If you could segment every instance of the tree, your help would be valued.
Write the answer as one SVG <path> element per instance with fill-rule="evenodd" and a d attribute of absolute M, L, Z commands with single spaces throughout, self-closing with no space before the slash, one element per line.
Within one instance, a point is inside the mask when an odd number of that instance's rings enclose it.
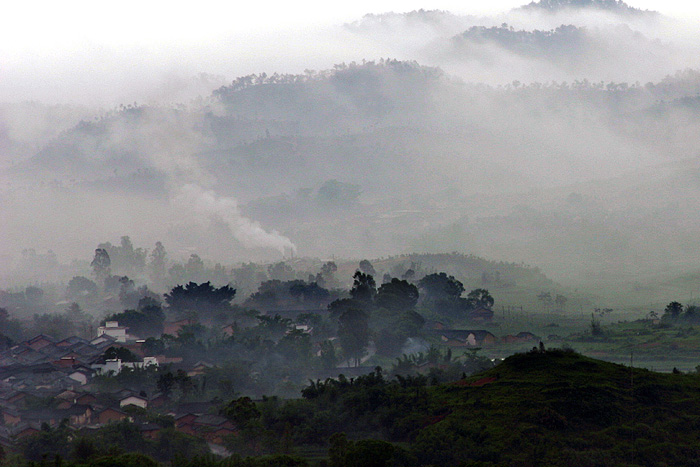
<path fill-rule="evenodd" d="M 330 462 L 330 467 L 347 467 L 347 455 L 349 444 L 345 433 L 335 433 L 330 437 L 329 442 L 330 447 L 329 448 L 328 455 Z"/>
<path fill-rule="evenodd" d="M 465 290 L 463 284 L 452 276 L 448 276 L 445 272 L 428 274 L 418 282 L 418 286 L 422 299 L 423 304 L 434 311 L 434 312 L 450 316 L 461 317 L 469 308 L 469 302 L 460 296 Z"/>
<path fill-rule="evenodd" d="M 406 311 L 414 309 L 419 299 L 419 293 L 418 289 L 414 284 L 410 284 L 407 280 L 400 280 L 394 277 L 391 282 L 382 284 L 377 291 L 375 302 L 378 307 L 385 308 L 394 311 Z"/>
<path fill-rule="evenodd" d="M 303 302 L 315 307 L 321 306 L 323 304 L 327 304 L 330 297 L 330 292 L 326 289 L 320 286 L 315 281 L 308 284 L 303 281 L 295 281 L 289 288 L 289 294 L 297 299 L 301 298 Z"/>
<path fill-rule="evenodd" d="M 481 307 L 489 309 L 493 306 L 494 300 L 487 289 L 478 288 L 471 291 L 467 296 L 467 300 L 470 308 L 476 308 Z"/>
<path fill-rule="evenodd" d="M 150 265 L 151 280 L 157 284 L 162 284 L 166 274 L 166 261 L 167 253 L 162 243 L 159 241 L 155 243 L 155 247 L 151 253 L 150 258 Z"/>
<path fill-rule="evenodd" d="M 91 467 L 159 467 L 160 464 L 150 457 L 136 452 L 129 453 L 121 454 L 114 456 L 108 456 L 102 457 L 93 461 L 88 465 Z"/>
<path fill-rule="evenodd" d="M 263 336 L 277 340 L 281 338 L 290 330 L 292 322 L 289 318 L 282 318 L 278 313 L 273 316 L 260 315 L 256 317 L 259 321 L 258 329 Z"/>
<path fill-rule="evenodd" d="M 108 277 L 111 273 L 111 260 L 109 255 L 106 249 L 102 248 L 97 248 L 95 251 L 94 257 L 91 263 L 92 269 L 98 283 L 103 283 L 106 277 Z"/>
<path fill-rule="evenodd" d="M 337 299 L 332 302 L 328 306 L 328 310 L 330 315 L 332 319 L 338 319 L 345 311 L 349 309 L 357 306 L 355 299 L 345 298 Z"/>
<path fill-rule="evenodd" d="M 221 410 L 221 414 L 236 424 L 237 427 L 242 428 L 247 426 L 261 417 L 261 413 L 254 402 L 248 397 L 241 397 L 231 401 Z"/>
<path fill-rule="evenodd" d="M 353 299 L 367 305 L 372 303 L 377 292 L 376 288 L 376 284 L 372 275 L 366 274 L 358 270 L 355 273 L 353 277 L 354 280 L 352 289 L 350 290 L 350 294 Z"/>
<path fill-rule="evenodd" d="M 289 361 L 303 364 L 307 363 L 311 356 L 312 350 L 312 345 L 309 334 L 299 329 L 292 329 L 283 336 L 279 341 L 277 347 L 277 351 Z"/>
<path fill-rule="evenodd" d="M 282 281 L 290 281 L 294 279 L 295 274 L 293 268 L 284 262 L 277 262 L 279 263 L 272 264 L 268 266 L 268 274 L 270 278 Z"/>
<path fill-rule="evenodd" d="M 125 362 L 136 362 L 141 359 L 128 349 L 123 347 L 109 347 L 104 353 L 103 355 L 106 360 L 113 360 L 118 359 Z"/>
<path fill-rule="evenodd" d="M 346 357 L 354 360 L 356 366 L 360 366 L 360 361 L 369 343 L 370 331 L 369 333 L 368 317 L 367 313 L 362 309 L 356 306 L 347 308 L 340 316 L 339 320 L 338 337 L 342 348 Z"/>
<path fill-rule="evenodd" d="M 196 254 L 191 254 L 190 257 L 185 265 L 185 274 L 188 280 L 198 282 L 204 279 L 205 266 L 203 260 Z"/>
<path fill-rule="evenodd" d="M 102 243 L 98 245 L 98 249 L 104 249 L 111 258 L 111 266 L 118 274 L 125 275 L 139 275 L 144 271 L 146 263 L 147 251 L 142 248 L 134 248 L 133 244 L 128 236 L 122 236 L 120 240 L 120 246 L 115 246 L 108 242 Z"/>
<path fill-rule="evenodd" d="M 545 310 L 549 310 L 551 308 L 552 302 L 552 296 L 550 292 L 544 292 L 544 291 L 537 295 L 538 300 L 542 303 L 543 307 Z"/>
<path fill-rule="evenodd" d="M 156 337 L 162 335 L 165 316 L 161 307 L 157 304 L 146 303 L 137 310 L 128 309 L 120 313 L 114 314 L 108 317 L 106 321 L 117 321 L 121 325 L 129 328 L 129 332 L 141 338 Z"/>
<path fill-rule="evenodd" d="M 604 335 L 600 320 L 595 318 L 595 317 L 592 313 L 591 318 L 591 325 L 590 323 L 591 332 L 592 336 L 598 337 Z"/>
<path fill-rule="evenodd" d="M 396 448 L 389 442 L 373 439 L 364 439 L 351 443 L 348 447 L 346 457 L 346 467 L 388 467 L 393 464 L 391 462 Z"/>
<path fill-rule="evenodd" d="M 333 288 L 338 286 L 337 281 L 335 277 L 335 273 L 337 272 L 337 267 L 336 262 L 330 261 L 323 264 L 321 268 L 320 272 L 316 277 L 316 281 L 321 287 L 328 288 Z"/>
<path fill-rule="evenodd" d="M 555 302 L 556 310 L 559 311 L 564 311 L 566 304 L 568 300 L 567 297 L 564 296 L 560 294 L 557 294 L 554 301 Z"/>
<path fill-rule="evenodd" d="M 194 382 L 190 376 L 182 369 L 178 369 L 175 375 L 175 382 L 180 390 L 183 396 L 186 396 L 192 392 L 195 388 Z"/>
<path fill-rule="evenodd" d="M 196 316 L 202 314 L 213 316 L 223 312 L 228 312 L 231 308 L 231 302 L 236 294 L 236 290 L 227 285 L 219 288 L 212 286 L 210 282 L 199 284 L 190 282 L 184 286 L 180 285 L 173 288 L 170 293 L 164 295 L 165 301 L 170 311 L 180 315 L 187 315 Z"/>
<path fill-rule="evenodd" d="M 678 319 L 683 309 L 683 305 L 676 301 L 671 301 L 666 307 L 664 316 L 668 316 L 674 320 Z"/>
<path fill-rule="evenodd" d="M 424 291 L 426 299 L 432 301 L 447 299 L 455 299 L 460 297 L 465 290 L 463 284 L 452 276 L 448 276 L 445 272 L 435 273 L 424 276 L 418 283 L 419 289 Z"/>
<path fill-rule="evenodd" d="M 332 369 L 336 367 L 337 361 L 334 344 L 329 340 L 325 340 L 320 343 L 320 356 L 322 367 L 325 369 Z"/>
<path fill-rule="evenodd" d="M 66 297 L 69 299 L 74 300 L 96 295 L 98 291 L 97 284 L 88 278 L 81 276 L 74 276 L 69 282 L 66 291 Z"/>
<path fill-rule="evenodd" d="M 169 370 L 168 372 L 160 374 L 157 381 L 156 386 L 159 392 L 160 392 L 166 396 L 169 396 L 176 383 L 175 377 Z"/>
<path fill-rule="evenodd" d="M 375 269 L 369 260 L 365 259 L 360 261 L 359 266 L 360 271 L 364 273 L 372 276 L 376 276 L 376 272 Z"/>
<path fill-rule="evenodd" d="M 142 248 L 134 248 L 133 244 L 129 236 L 122 236 L 120 239 L 120 247 L 118 252 L 118 256 L 121 263 L 127 274 L 138 274 L 144 271 L 146 264 L 147 251 Z"/>
<path fill-rule="evenodd" d="M 700 307 L 693 305 L 687 305 L 683 314 L 683 319 L 689 322 L 693 323 L 697 322 L 700 317 Z"/>

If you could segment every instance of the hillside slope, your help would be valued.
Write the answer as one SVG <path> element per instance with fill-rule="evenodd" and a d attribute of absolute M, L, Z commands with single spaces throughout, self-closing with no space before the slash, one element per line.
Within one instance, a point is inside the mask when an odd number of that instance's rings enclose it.
<path fill-rule="evenodd" d="M 700 406 L 696 402 L 700 392 L 700 378 L 694 375 L 661 374 L 595 360 L 570 352 L 556 350 L 513 355 L 496 367 L 476 377 L 438 388 L 435 394 L 449 410 L 442 420 L 420 430 L 412 447 L 421 461 L 444 465 L 454 465 L 476 461 L 491 462 L 495 465 L 697 465 L 696 447 L 700 437 L 694 429 L 700 422 Z"/>

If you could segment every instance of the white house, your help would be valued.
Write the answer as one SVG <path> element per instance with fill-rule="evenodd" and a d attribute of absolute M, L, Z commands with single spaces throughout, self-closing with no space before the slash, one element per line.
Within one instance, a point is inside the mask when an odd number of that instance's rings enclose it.
<path fill-rule="evenodd" d="M 145 368 L 149 366 L 158 366 L 158 362 L 156 357 L 144 357 L 142 362 L 122 362 L 122 367 L 137 368 Z"/>
<path fill-rule="evenodd" d="M 127 339 L 127 327 L 119 326 L 118 321 L 107 321 L 104 326 L 100 326 L 97 331 L 98 337 L 105 335 L 116 338 L 116 342 L 126 343 Z"/>
<path fill-rule="evenodd" d="M 116 375 L 121 372 L 122 366 L 122 361 L 119 359 L 107 359 L 104 364 L 96 363 L 92 364 L 91 367 L 96 370 L 97 374 L 108 374 L 111 372 Z"/>
<path fill-rule="evenodd" d="M 78 382 L 82 385 L 88 384 L 87 383 L 88 379 L 89 379 L 87 374 L 85 372 L 77 370 L 69 374 L 68 377 L 73 380 Z"/>

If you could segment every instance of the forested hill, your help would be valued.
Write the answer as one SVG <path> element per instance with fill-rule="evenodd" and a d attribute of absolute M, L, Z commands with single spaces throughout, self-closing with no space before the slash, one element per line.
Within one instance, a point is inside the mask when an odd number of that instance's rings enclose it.
<path fill-rule="evenodd" d="M 349 420 L 344 429 L 350 438 L 366 437 L 368 432 L 393 442 L 408 441 L 407 448 L 398 448 L 394 453 L 395 465 L 549 465 L 553 466 L 594 465 L 696 465 L 696 447 L 700 439 L 697 428 L 700 418 L 700 407 L 695 402 L 700 395 L 700 378 L 696 375 L 662 374 L 594 360 L 569 351 L 538 349 L 526 354 L 513 355 L 491 370 L 450 384 L 421 388 L 420 378 L 400 378 L 398 382 L 390 383 L 373 373 L 341 388 L 331 382 L 314 384 L 304 392 L 306 402 L 289 402 L 283 413 L 293 414 L 292 407 L 307 407 L 307 415 L 297 422 L 301 432 L 312 418 L 319 422 L 321 418 L 311 415 L 325 411 L 327 421 L 314 425 L 315 431 L 336 420 Z"/>
<path fill-rule="evenodd" d="M 431 252 L 455 251 L 539 265 L 551 273 L 590 267 L 609 269 L 659 265 L 657 244 L 637 241 L 651 236 L 664 242 L 663 260 L 697 264 L 692 248 L 669 243 L 680 236 L 693 238 L 695 218 L 674 206 L 694 200 L 699 186 L 687 176 L 674 185 L 651 182 L 677 168 L 669 163 L 695 159 L 697 146 L 698 104 L 700 73 L 688 70 L 654 83 L 558 82 L 490 86 L 460 81 L 435 68 L 412 62 L 382 60 L 341 65 L 329 70 L 296 75 L 251 75 L 239 78 L 198 105 L 177 107 L 130 105 L 79 124 L 53 138 L 30 159 L 13 167 L 13 183 L 20 184 L 24 174 L 30 180 L 26 193 L 18 189 L 8 203 L 30 213 L 61 200 L 84 196 L 86 205 L 109 199 L 128 208 L 127 219 L 147 218 L 162 213 L 161 222 L 149 223 L 155 237 L 178 249 L 196 248 L 202 255 L 213 256 L 222 243 L 176 236 L 167 222 L 179 215 L 169 201 L 185 183 L 206 183 L 219 195 L 238 199 L 244 214 L 297 243 L 299 256 L 377 257 L 414 251 Z M 114 236 L 124 235 L 124 220 L 114 219 Z M 661 213 L 671 219 L 662 223 L 647 222 Z M 242 252 L 229 243 L 226 249 L 240 259 Z M 65 202 L 76 209 L 76 219 L 82 219 L 83 207 Z M 630 197 L 631 186 L 647 190 Z M 624 176 L 640 168 L 648 170 L 632 177 Z M 34 186 L 37 179 L 47 182 L 38 191 Z M 90 227 L 77 225 L 70 230 L 85 231 Z M 121 202 L 127 196 L 140 202 Z M 33 199 L 32 209 L 22 206 Z M 598 185 L 579 183 L 600 180 Z M 221 239 L 231 238 L 224 230 Z"/>
<path fill-rule="evenodd" d="M 408 254 L 373 260 L 372 263 L 377 270 L 388 271 L 395 277 L 406 276 L 407 272 L 416 277 L 437 272 L 444 272 L 455 277 L 470 287 L 490 287 L 494 289 L 505 288 L 532 289 L 546 289 L 559 286 L 536 267 L 521 264 L 494 261 L 473 255 L 467 255 L 455 253 L 443 254 Z"/>
<path fill-rule="evenodd" d="M 534 1 L 521 8 L 528 10 L 541 10 L 553 12 L 569 9 L 579 9 L 598 10 L 628 15 L 638 15 L 642 14 L 649 15 L 657 15 L 657 12 L 635 8 L 620 0 L 540 0 L 536 2 Z"/>
<path fill-rule="evenodd" d="M 317 72 L 309 71 L 305 75 L 271 74 L 264 73 L 237 78 L 231 85 L 219 89 L 213 94 L 222 102 L 228 116 L 274 120 L 290 120 L 298 123 L 297 131 L 303 132 L 311 129 L 337 133 L 367 129 L 379 123 L 410 124 L 421 124 L 438 110 L 439 98 L 435 100 L 431 93 L 437 88 L 449 87 L 449 80 L 439 68 L 422 66 L 415 62 L 383 59 L 377 62 L 371 61 L 361 63 L 339 64 L 332 69 Z"/>

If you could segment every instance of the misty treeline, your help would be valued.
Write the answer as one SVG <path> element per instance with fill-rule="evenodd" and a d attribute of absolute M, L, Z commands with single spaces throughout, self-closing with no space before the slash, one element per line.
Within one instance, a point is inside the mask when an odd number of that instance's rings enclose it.
<path fill-rule="evenodd" d="M 430 326 L 424 326 L 428 320 L 439 320 L 443 326 L 478 326 L 491 317 L 498 289 L 512 289 L 517 284 L 553 284 L 536 269 L 510 263 L 493 263 L 477 257 L 460 255 L 414 255 L 356 262 L 296 259 L 268 264 L 246 263 L 233 267 L 208 263 L 193 253 L 186 263 L 170 262 L 166 248 L 160 241 L 151 250 L 135 247 L 126 235 L 118 244 L 100 243 L 94 252 L 87 274 L 73 276 L 66 284 L 33 285 L 0 293 L 3 349 L 42 333 L 60 340 L 73 335 L 90 340 L 96 336 L 97 327 L 113 320 L 128 328 L 130 336 L 145 340 L 140 348 L 149 356 L 180 358 L 187 366 L 206 361 L 207 376 L 177 387 L 180 398 L 224 397 L 226 391 L 254 395 L 277 393 L 292 398 L 308 376 L 333 374 L 337 368 L 358 366 L 366 361 L 377 361 L 409 371 L 427 362 L 422 355 L 432 355 Z M 149 394 L 158 391 L 168 394 L 172 388 L 160 387 L 165 370 L 126 370 L 104 381 L 105 388 L 126 384 L 135 385 Z M 461 363 L 449 374 L 453 375 L 474 369 Z M 117 355 L 126 362 L 137 358 L 127 352 Z M 440 271 L 441 266 L 462 278 Z M 405 360 L 392 362 L 403 354 Z M 104 358 L 115 358 L 112 352 Z"/>

